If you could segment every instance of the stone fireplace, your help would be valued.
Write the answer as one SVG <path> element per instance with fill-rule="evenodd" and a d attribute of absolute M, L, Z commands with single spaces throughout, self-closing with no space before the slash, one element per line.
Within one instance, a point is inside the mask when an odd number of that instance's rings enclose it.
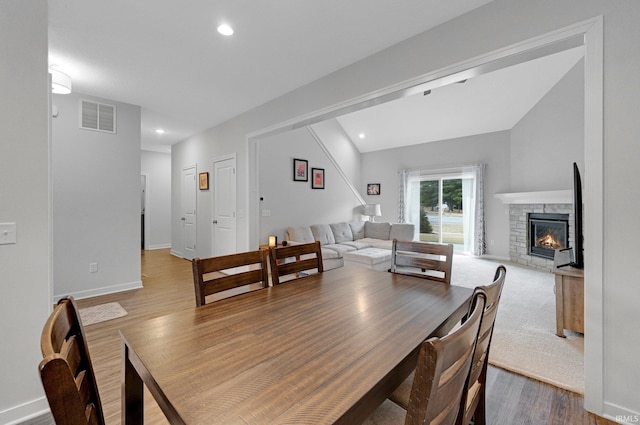
<path fill-rule="evenodd" d="M 556 248 L 561 249 L 573 246 L 574 229 L 572 194 L 571 189 L 562 191 L 511 193 L 497 194 L 496 197 L 502 200 L 509 207 L 510 233 L 509 251 L 510 261 L 528 267 L 546 271 L 553 271 L 553 255 Z M 537 221 L 532 225 L 536 226 L 532 230 L 531 216 Z M 550 233 L 551 237 L 558 240 L 552 241 L 546 237 Z M 537 246 L 534 250 L 532 246 Z"/>

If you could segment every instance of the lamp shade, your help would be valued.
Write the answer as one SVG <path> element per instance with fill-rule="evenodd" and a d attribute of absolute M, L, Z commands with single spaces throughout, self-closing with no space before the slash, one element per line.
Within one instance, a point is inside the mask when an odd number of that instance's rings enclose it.
<path fill-rule="evenodd" d="M 371 217 L 382 216 L 380 204 L 364 204 L 364 215 L 367 215 Z"/>

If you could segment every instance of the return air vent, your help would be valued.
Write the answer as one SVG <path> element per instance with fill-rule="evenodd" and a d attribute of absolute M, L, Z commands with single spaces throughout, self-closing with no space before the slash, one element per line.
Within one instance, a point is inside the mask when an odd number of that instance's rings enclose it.
<path fill-rule="evenodd" d="M 81 117 L 80 128 L 90 130 L 112 133 L 116 133 L 116 110 L 115 106 L 83 100 L 81 100 Z"/>

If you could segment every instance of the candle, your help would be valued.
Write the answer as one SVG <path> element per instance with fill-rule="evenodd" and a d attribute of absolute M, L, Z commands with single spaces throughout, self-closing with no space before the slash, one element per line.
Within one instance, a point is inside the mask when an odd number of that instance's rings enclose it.
<path fill-rule="evenodd" d="M 272 247 L 276 246 L 277 244 L 277 237 L 275 236 L 269 236 L 269 246 Z"/>

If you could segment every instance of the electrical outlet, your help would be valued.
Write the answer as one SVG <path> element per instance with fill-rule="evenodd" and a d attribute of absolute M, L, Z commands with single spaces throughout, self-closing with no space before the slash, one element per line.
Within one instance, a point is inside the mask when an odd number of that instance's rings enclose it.
<path fill-rule="evenodd" d="M 16 222 L 10 223 L 0 223 L 0 244 L 16 244 Z"/>
<path fill-rule="evenodd" d="M 90 263 L 89 266 L 89 271 L 90 273 L 94 273 L 98 272 L 98 263 Z"/>

